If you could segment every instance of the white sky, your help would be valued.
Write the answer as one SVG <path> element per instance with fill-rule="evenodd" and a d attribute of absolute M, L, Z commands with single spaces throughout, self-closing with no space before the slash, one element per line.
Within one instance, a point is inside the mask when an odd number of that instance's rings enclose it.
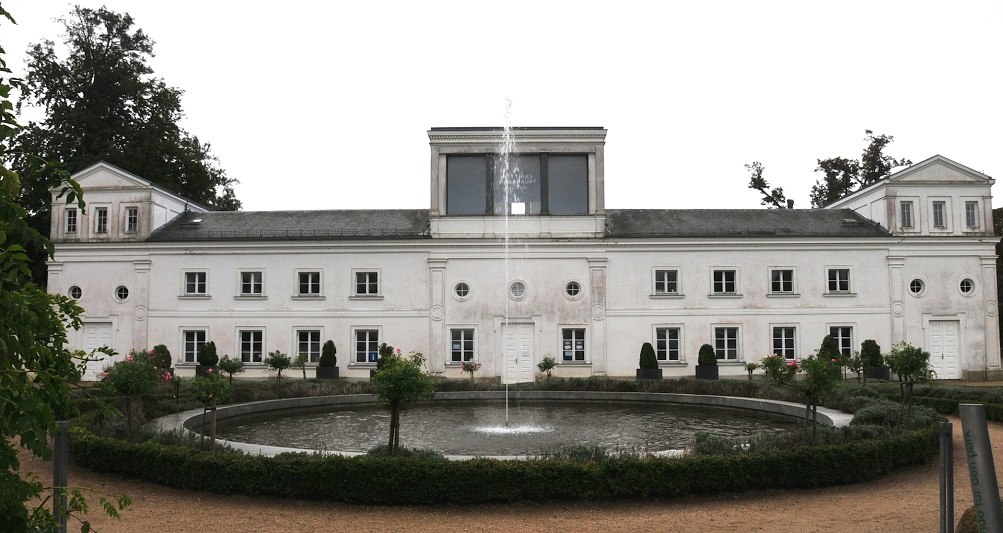
<path fill-rule="evenodd" d="M 426 1 L 368 2 L 173 0 L 81 0 L 79 5 L 129 13 L 156 44 L 152 67 L 168 84 L 184 90 L 185 129 L 211 145 L 228 175 L 241 181 L 236 191 L 246 210 L 429 207 L 428 128 L 444 126 L 503 126 L 507 99 L 512 100 L 512 126 L 606 126 L 606 206 L 610 208 L 757 208 L 760 196 L 747 188 L 746 162 L 761 161 L 772 186 L 781 186 L 798 207 L 806 207 L 818 157 L 860 157 L 866 128 L 896 137 L 886 153 L 918 162 L 937 153 L 997 178 L 1003 177 L 1003 1 L 686 1 Z M 14 71 L 22 70 L 26 46 L 45 37 L 60 42 L 60 25 L 51 20 L 69 14 L 72 4 L 61 0 L 1 0 L 20 25 L 0 24 L 0 42 Z"/>

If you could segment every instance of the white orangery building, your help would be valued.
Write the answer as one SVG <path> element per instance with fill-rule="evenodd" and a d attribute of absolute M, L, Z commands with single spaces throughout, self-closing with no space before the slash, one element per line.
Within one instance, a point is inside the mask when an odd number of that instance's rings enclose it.
<path fill-rule="evenodd" d="M 263 358 L 271 351 L 308 355 L 315 362 L 326 339 L 335 341 L 341 377 L 368 377 L 380 342 L 424 353 L 432 371 L 459 378 L 462 360 L 482 363 L 478 376 L 514 381 L 533 380 L 537 363 L 548 354 L 557 360 L 556 376 L 634 376 L 642 343 L 652 342 L 665 376 L 692 376 L 701 344 L 715 346 L 722 375 L 743 375 L 743 363 L 775 353 L 794 358 L 813 353 L 825 335 L 833 335 L 846 353 L 857 350 L 864 339 L 874 339 L 886 350 L 902 340 L 927 348 L 938 378 L 1000 378 L 1001 371 L 990 177 L 941 156 L 931 157 L 820 210 L 608 209 L 604 203 L 604 128 L 575 128 L 435 128 L 431 130 L 430 209 L 255 212 L 211 212 L 114 165 L 99 163 L 75 175 L 85 192 L 86 213 L 53 198 L 51 235 L 56 257 L 48 266 L 48 289 L 77 298 L 85 311 L 82 329 L 70 334 L 74 348 L 114 347 L 120 354 L 165 343 L 182 374 L 193 372 L 198 348 L 211 339 L 222 353 L 245 360 L 251 376 L 264 374 Z M 109 362 L 105 360 L 87 369 L 91 379 Z"/>

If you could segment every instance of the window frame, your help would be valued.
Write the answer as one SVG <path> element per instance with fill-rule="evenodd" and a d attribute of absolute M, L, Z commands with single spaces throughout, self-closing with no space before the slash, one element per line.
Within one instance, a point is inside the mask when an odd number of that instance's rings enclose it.
<path fill-rule="evenodd" d="M 678 267 L 667 266 L 669 267 L 654 267 L 652 270 L 652 297 L 661 298 L 676 298 L 682 296 L 681 285 L 681 273 Z M 667 279 L 659 280 L 660 274 L 665 274 L 666 278 L 671 274 L 676 279 L 672 280 Z M 674 285 L 674 290 L 668 290 L 670 284 Z M 660 290 L 660 285 L 664 285 L 664 290 Z"/>
<path fill-rule="evenodd" d="M 839 347 L 840 353 L 844 356 L 852 356 L 854 349 L 854 324 L 838 323 L 827 324 L 829 337 L 831 335 Z M 838 329 L 844 329 L 849 330 L 849 335 L 845 337 L 841 334 L 844 332 L 839 332 L 839 335 L 834 335 L 833 332 Z"/>
<path fill-rule="evenodd" d="M 200 270 L 184 270 L 182 273 L 182 297 L 195 298 L 204 298 L 209 296 L 208 275 L 208 270 L 202 269 Z M 189 282 L 189 276 L 195 276 L 196 280 Z M 194 285 L 194 290 L 189 291 L 189 287 Z M 201 277 L 201 282 L 196 278 Z"/>
<path fill-rule="evenodd" d="M 714 341 L 713 348 L 714 346 L 715 354 L 719 362 L 727 363 L 742 361 L 742 348 L 741 344 L 742 334 L 742 328 L 740 324 L 715 324 L 711 326 L 712 330 L 712 337 Z M 719 346 L 719 341 L 723 339 L 726 343 L 729 338 L 720 339 L 719 334 L 727 331 L 725 330 L 734 330 L 735 336 L 734 341 L 735 345 L 734 349 L 735 353 L 733 358 L 727 357 L 729 348 L 726 345 L 723 349 L 724 351 L 723 358 Z"/>
<path fill-rule="evenodd" d="M 295 327 L 293 336 L 295 344 L 293 351 L 297 356 L 307 354 L 307 363 L 318 363 L 321 353 L 323 332 L 321 327 Z M 307 351 L 303 351 L 304 341 L 302 337 L 303 333 L 310 334 L 316 334 L 316 340 L 311 339 L 307 339 Z"/>
<path fill-rule="evenodd" d="M 379 357 L 378 352 L 382 337 L 382 327 L 378 326 L 357 326 L 351 328 L 351 336 L 353 347 L 351 366 L 361 366 L 376 367 L 377 361 L 370 361 L 368 356 L 375 351 L 377 359 Z M 361 353 L 358 349 L 359 345 L 359 333 L 375 333 L 375 342 L 367 337 L 366 341 L 367 345 L 367 351 Z M 368 350 L 370 342 L 375 344 L 375 350 L 371 351 Z M 362 355 L 362 361 L 359 360 L 360 352 Z"/>
<path fill-rule="evenodd" d="M 583 325 L 563 325 L 559 327 L 560 333 L 560 351 L 561 356 L 558 362 L 564 364 L 586 364 L 590 362 L 589 357 L 587 327 Z M 570 341 L 570 349 L 566 349 L 569 345 Z"/>
<path fill-rule="evenodd" d="M 713 267 L 711 270 L 711 288 L 710 297 L 737 297 L 741 296 L 739 283 L 740 275 L 738 267 Z M 725 279 L 730 272 L 732 280 Z M 729 284 L 731 285 L 732 291 L 726 290 Z M 721 274 L 721 280 L 718 282 L 718 274 Z"/>
<path fill-rule="evenodd" d="M 129 234 L 139 232 L 139 207 L 135 206 L 125 206 L 124 226 L 123 231 Z"/>
<path fill-rule="evenodd" d="M 849 295 L 853 295 L 853 282 L 852 267 L 843 265 L 825 266 L 826 291 L 825 295 L 838 295 L 842 296 Z M 837 275 L 835 281 L 832 276 L 832 272 L 841 272 L 846 271 L 845 289 L 840 288 L 844 281 Z M 834 281 L 837 288 L 833 289 Z"/>
<path fill-rule="evenodd" d="M 451 326 L 449 330 L 449 347 L 447 351 L 449 355 L 448 365 L 459 365 L 465 362 L 473 361 L 477 361 L 477 351 L 476 328 L 468 325 L 460 325 L 456 326 Z M 457 348 L 456 342 L 460 343 L 459 348 Z M 460 338 L 456 338 L 458 333 Z"/>
<path fill-rule="evenodd" d="M 775 324 L 770 324 L 771 353 L 782 357 L 788 361 L 796 360 L 800 351 L 798 324 L 788 323 L 777 323 Z M 781 341 L 780 351 L 778 352 L 777 340 Z M 778 337 L 778 331 L 782 334 Z"/>
<path fill-rule="evenodd" d="M 265 296 L 264 289 L 265 278 L 263 269 L 242 269 L 238 271 L 238 291 L 237 293 L 239 298 L 262 298 Z M 244 278 L 246 274 L 254 277 L 255 273 L 258 276 L 256 281 L 252 280 L 248 283 Z M 245 287 L 250 284 L 250 291 L 245 291 Z M 256 285 L 257 291 L 253 291 Z"/>
<path fill-rule="evenodd" d="M 352 288 L 350 293 L 352 298 L 365 299 L 377 299 L 382 298 L 382 281 L 381 269 L 375 268 L 352 269 Z M 366 286 L 366 292 L 359 292 L 360 284 L 359 278 L 363 275 L 376 278 L 370 279 L 360 283 Z"/>
<path fill-rule="evenodd" d="M 944 231 L 949 229 L 947 221 L 948 217 L 948 211 L 947 202 L 944 200 L 931 200 L 931 217 L 932 229 Z"/>
<path fill-rule="evenodd" d="M 653 326 L 653 346 L 655 350 L 657 361 L 661 364 L 670 364 L 685 363 L 683 350 L 684 346 L 683 337 L 683 328 L 682 324 L 657 324 Z M 667 336 L 662 340 L 661 333 L 672 331 L 676 332 L 676 339 L 675 358 L 671 357 L 673 349 L 670 346 L 671 340 Z M 662 345 L 664 340 L 664 348 Z"/>
<path fill-rule="evenodd" d="M 265 328 L 261 326 L 251 326 L 247 327 L 237 327 L 237 350 L 238 356 L 243 363 L 254 365 L 263 364 L 265 349 Z M 245 342 L 251 343 L 250 349 L 245 359 Z M 251 334 L 250 340 L 245 341 L 244 334 Z M 257 340 L 254 339 L 254 334 L 257 334 Z M 257 346 L 257 351 L 254 350 Z"/>
<path fill-rule="evenodd" d="M 796 269 L 793 267 L 768 267 L 768 277 L 769 289 L 768 296 L 794 296 L 798 295 L 797 290 L 797 280 Z M 790 273 L 790 280 L 779 280 L 781 290 L 776 290 L 776 286 L 777 280 L 774 279 L 774 273 L 786 273 Z M 783 290 L 783 285 L 789 282 L 790 290 Z"/>
<path fill-rule="evenodd" d="M 73 207 L 69 207 L 64 209 L 64 232 L 67 234 L 77 234 L 79 225 L 78 214 L 77 208 Z"/>
<path fill-rule="evenodd" d="M 965 225 L 967 230 L 977 230 L 981 228 L 981 224 L 979 222 L 979 202 L 975 200 L 965 200 L 964 204 L 965 208 Z"/>
<path fill-rule="evenodd" d="M 180 330 L 182 362 L 187 363 L 197 364 L 197 358 L 199 349 L 203 346 L 208 343 L 209 336 L 207 327 L 202 327 L 182 326 Z M 201 342 L 197 339 L 191 339 L 192 351 L 189 353 L 189 334 L 195 334 L 201 332 Z"/>
<path fill-rule="evenodd" d="M 913 200 L 901 200 L 899 203 L 899 226 L 900 230 L 913 230 L 916 228 L 915 213 L 915 205 Z"/>
<path fill-rule="evenodd" d="M 295 284 L 294 288 L 295 292 L 293 298 L 302 299 L 320 299 L 324 297 L 323 292 L 323 284 L 324 278 L 322 269 L 306 268 L 308 269 L 295 269 Z M 312 277 L 315 275 L 316 280 L 309 279 L 305 282 L 310 292 L 301 292 L 304 285 L 303 276 Z M 316 291 L 311 291 L 316 284 Z"/>
<path fill-rule="evenodd" d="M 94 208 L 95 230 L 95 234 L 108 234 L 109 230 L 109 210 L 107 206 L 97 206 Z"/>
<path fill-rule="evenodd" d="M 118 285 L 114 290 L 114 297 L 117 302 L 124 302 L 128 300 L 131 292 L 127 286 L 123 285 Z M 124 291 L 124 296 L 122 295 L 122 291 Z"/>

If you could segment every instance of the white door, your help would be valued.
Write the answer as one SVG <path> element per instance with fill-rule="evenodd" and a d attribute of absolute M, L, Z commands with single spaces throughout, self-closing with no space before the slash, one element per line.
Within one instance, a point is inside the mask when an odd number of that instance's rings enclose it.
<path fill-rule="evenodd" d="M 959 321 L 930 321 L 927 338 L 927 349 L 931 355 L 930 362 L 937 379 L 960 379 L 962 375 L 959 362 L 960 358 L 959 347 Z"/>
<path fill-rule="evenodd" d="M 502 383 L 511 383 L 530 382 L 534 380 L 533 365 L 533 334 L 534 330 L 532 324 L 504 324 L 502 339 L 503 345 L 504 367 Z"/>
<path fill-rule="evenodd" d="M 91 351 L 100 347 L 112 345 L 112 324 L 108 323 L 85 323 L 83 326 L 83 350 L 90 356 Z M 111 363 L 106 360 L 101 361 L 89 362 L 83 377 L 84 380 L 98 380 L 100 374 L 106 366 Z M 98 353 L 93 356 L 96 358 L 107 357 L 102 354 Z"/>

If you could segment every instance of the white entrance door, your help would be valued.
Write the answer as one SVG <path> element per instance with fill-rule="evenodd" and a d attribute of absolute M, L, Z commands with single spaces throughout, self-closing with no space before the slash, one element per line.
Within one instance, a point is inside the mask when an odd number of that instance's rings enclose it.
<path fill-rule="evenodd" d="M 962 375 L 959 362 L 960 358 L 959 347 L 959 321 L 930 321 L 927 338 L 927 348 L 931 356 L 930 360 L 931 366 L 938 379 L 960 379 Z"/>
<path fill-rule="evenodd" d="M 112 324 L 108 323 L 85 323 L 83 326 L 83 349 L 89 356 L 92 350 L 105 346 L 112 346 Z M 108 365 L 109 361 L 99 361 L 95 362 L 89 362 L 83 377 L 84 380 L 97 380 L 104 367 Z M 97 353 L 94 357 L 103 357 L 103 354 Z"/>
<path fill-rule="evenodd" d="M 504 360 L 503 383 L 511 383 L 530 382 L 534 380 L 533 367 L 533 334 L 534 330 L 532 324 L 506 324 L 502 326 L 503 330 L 502 336 Z"/>

